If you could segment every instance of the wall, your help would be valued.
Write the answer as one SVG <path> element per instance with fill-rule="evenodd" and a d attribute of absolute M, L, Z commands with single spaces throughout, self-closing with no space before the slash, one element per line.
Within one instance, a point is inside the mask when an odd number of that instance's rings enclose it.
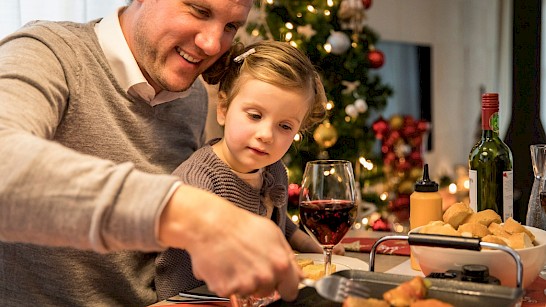
<path fill-rule="evenodd" d="M 505 133 L 510 119 L 511 82 L 509 68 L 511 64 L 511 58 L 509 53 L 511 22 L 508 17 L 511 2 L 502 0 L 482 0 L 478 1 L 466 0 L 375 0 L 368 11 L 367 18 L 369 26 L 377 32 L 383 40 L 396 41 L 429 45 L 432 47 L 432 77 L 433 150 L 425 154 L 425 161 L 429 164 L 432 176 L 437 177 L 443 174 L 453 175 L 455 165 L 460 164 L 466 165 L 469 151 L 474 143 L 480 116 L 480 87 L 492 92 L 499 92 L 501 96 L 501 134 Z"/>

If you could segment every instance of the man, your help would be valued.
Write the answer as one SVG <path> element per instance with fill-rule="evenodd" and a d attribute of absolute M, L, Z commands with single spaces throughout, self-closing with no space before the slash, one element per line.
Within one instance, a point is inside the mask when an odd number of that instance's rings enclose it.
<path fill-rule="evenodd" d="M 273 222 L 249 213 L 210 193 L 177 183 L 177 178 L 168 174 L 202 144 L 207 107 L 205 90 L 197 77 L 228 49 L 237 30 L 244 24 L 252 4 L 249 0 L 136 0 L 113 15 L 87 24 L 39 22 L 24 27 L 0 42 L 0 212 L 0 301 L 7 305 L 102 306 L 143 306 L 156 301 L 153 279 L 155 253 L 167 247 L 185 248 L 191 256 L 195 275 L 206 282 L 211 290 L 225 296 L 235 293 L 265 295 L 276 289 L 287 300 L 295 299 L 300 274 L 289 246 L 280 231 Z"/>

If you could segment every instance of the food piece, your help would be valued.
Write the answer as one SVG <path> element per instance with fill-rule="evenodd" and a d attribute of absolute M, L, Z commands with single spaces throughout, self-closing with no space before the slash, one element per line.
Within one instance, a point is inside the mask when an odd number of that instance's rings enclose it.
<path fill-rule="evenodd" d="M 397 287 L 387 291 L 383 295 L 383 299 L 388 302 L 392 306 L 408 306 L 412 303 L 425 297 L 427 292 L 427 288 L 423 277 L 417 276 L 409 281 L 403 283 L 398 286 Z"/>
<path fill-rule="evenodd" d="M 501 245 L 508 246 L 508 239 L 494 235 L 488 235 L 481 238 L 482 243 L 483 242 L 495 243 Z M 489 248 L 484 248 L 487 249 L 491 249 Z"/>
<path fill-rule="evenodd" d="M 480 223 L 488 227 L 491 223 L 501 223 L 502 221 L 500 215 L 495 212 L 496 211 L 490 209 L 486 209 L 472 214 L 464 221 L 465 223 L 476 222 Z"/>
<path fill-rule="evenodd" d="M 488 229 L 491 233 L 491 234 L 495 235 L 499 237 L 505 238 L 509 238 L 510 237 L 510 233 L 506 232 L 504 229 L 504 227 L 497 223 L 491 223 L 488 228 Z"/>
<path fill-rule="evenodd" d="M 296 260 L 297 264 L 300 268 L 300 269 L 308 265 L 314 264 L 314 261 L 312 259 L 308 258 L 297 258 Z"/>
<path fill-rule="evenodd" d="M 461 202 L 452 205 L 444 212 L 443 217 L 443 221 L 450 224 L 456 230 L 468 217 L 474 213 L 472 209 L 470 208 L 468 204 Z"/>
<path fill-rule="evenodd" d="M 484 225 L 480 223 L 474 222 L 469 223 L 461 224 L 457 230 L 462 236 L 467 237 L 474 237 L 481 238 L 490 234 L 491 234 L 487 227 Z"/>
<path fill-rule="evenodd" d="M 437 224 L 432 224 L 427 227 L 423 227 L 420 232 L 420 233 L 431 234 L 446 235 L 455 236 L 460 236 L 460 233 L 452 227 L 452 225 L 447 223 L 445 224 L 435 223 Z"/>
<path fill-rule="evenodd" d="M 526 233 L 533 242 L 535 239 L 535 237 L 533 233 L 527 229 L 522 225 L 511 217 L 505 221 L 503 225 L 503 229 L 507 232 L 511 234 L 520 233 Z"/>
<path fill-rule="evenodd" d="M 304 276 L 304 278 L 308 278 L 310 279 L 317 280 L 323 277 L 325 273 L 325 269 L 323 263 L 319 264 L 310 264 L 303 267 L 302 269 Z M 332 273 L 336 272 L 336 268 L 335 264 L 331 264 L 331 273 Z"/>
<path fill-rule="evenodd" d="M 436 227 L 441 227 L 445 225 L 446 224 L 442 221 L 430 221 L 432 222 L 428 222 L 428 224 L 424 225 L 421 227 L 421 231 L 418 232 L 423 233 L 433 233 L 429 230 L 431 229 L 434 229 Z"/>
<path fill-rule="evenodd" d="M 373 298 L 361 298 L 352 296 L 348 296 L 344 301 L 342 305 L 342 307 L 390 307 L 390 306 L 386 301 Z"/>
<path fill-rule="evenodd" d="M 437 299 L 426 299 L 422 300 L 419 300 L 411 304 L 410 307 L 453 307 L 453 305 L 444 302 Z"/>
<path fill-rule="evenodd" d="M 521 249 L 531 247 L 533 246 L 532 240 L 530 238 L 526 233 L 520 232 L 522 233 L 516 233 L 512 235 L 508 238 L 508 246 L 514 249 Z"/>

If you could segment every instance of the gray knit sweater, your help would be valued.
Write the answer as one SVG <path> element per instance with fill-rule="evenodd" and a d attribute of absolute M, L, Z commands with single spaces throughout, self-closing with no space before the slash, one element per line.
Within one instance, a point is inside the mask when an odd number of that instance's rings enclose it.
<path fill-rule="evenodd" d="M 153 303 L 157 300 L 153 282 L 156 252 L 161 250 L 155 235 L 158 219 L 165 199 L 177 178 L 169 174 L 197 148 L 202 147 L 207 108 L 207 94 L 201 82 L 195 83 L 188 97 L 152 107 L 147 103 L 128 96 L 115 79 L 95 35 L 94 21 L 87 24 L 39 22 L 25 27 L 0 42 L 0 302 L 5 306 L 141 306 Z M 153 253 L 127 252 L 123 250 L 139 250 Z"/>
<path fill-rule="evenodd" d="M 280 161 L 266 167 L 263 173 L 264 182 L 261 189 L 256 189 L 240 178 L 214 153 L 210 145 L 207 145 L 197 151 L 172 173 L 180 177 L 182 182 L 210 191 L 231 201 L 239 207 L 260 215 L 266 215 L 266 208 L 263 201 L 267 197 L 272 201 L 275 209 L 272 218 L 279 226 L 288 240 L 298 228 L 287 215 L 287 186 L 288 182 L 286 169 Z M 158 256 L 156 263 L 156 283 L 158 298 L 163 299 L 174 296 L 180 291 L 190 290 L 203 284 L 194 277 L 192 273 L 191 260 L 187 252 L 179 249 L 167 249 Z M 211 143 L 217 142 L 214 139 Z"/>

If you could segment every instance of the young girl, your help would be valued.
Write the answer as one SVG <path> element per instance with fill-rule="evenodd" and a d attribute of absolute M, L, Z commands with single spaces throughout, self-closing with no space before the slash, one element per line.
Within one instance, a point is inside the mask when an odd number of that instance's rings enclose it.
<path fill-rule="evenodd" d="M 307 130 L 324 118 L 326 98 L 319 76 L 310 60 L 301 52 L 287 43 L 272 41 L 261 41 L 242 49 L 242 45 L 237 45 L 202 76 L 210 84 L 219 84 L 219 100 L 217 108 L 217 120 L 224 128 L 224 138 L 213 140 L 206 146 L 198 150 L 175 170 L 174 174 L 180 176 L 182 182 L 211 191 L 231 201 L 239 207 L 273 220 L 283 231 L 292 248 L 300 252 L 322 253 L 322 248 L 292 222 L 287 213 L 288 182 L 286 168 L 280 160 L 288 150 L 298 132 Z M 192 275 L 191 260 L 185 251 L 177 249 L 168 249 L 156 259 L 156 289 L 160 300 L 176 295 L 180 291 L 192 289 L 203 284 Z M 340 245 L 335 252 L 342 255 L 344 250 Z"/>

